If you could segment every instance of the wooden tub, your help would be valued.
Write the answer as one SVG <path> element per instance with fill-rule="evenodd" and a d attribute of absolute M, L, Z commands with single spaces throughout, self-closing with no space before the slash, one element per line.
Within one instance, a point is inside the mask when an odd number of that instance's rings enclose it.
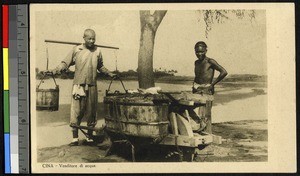
<path fill-rule="evenodd" d="M 105 119 L 106 127 L 107 131 L 121 135 L 124 135 L 130 138 L 148 138 L 152 139 L 156 141 L 160 140 L 168 134 L 168 127 L 169 123 L 168 116 L 168 110 L 169 104 L 165 101 L 153 102 L 153 99 L 160 95 L 131 95 L 113 95 L 104 97 L 105 115 Z"/>
<path fill-rule="evenodd" d="M 42 89 L 36 88 L 36 110 L 45 110 L 54 111 L 58 111 L 59 107 L 59 87 L 57 86 L 53 89 Z"/>

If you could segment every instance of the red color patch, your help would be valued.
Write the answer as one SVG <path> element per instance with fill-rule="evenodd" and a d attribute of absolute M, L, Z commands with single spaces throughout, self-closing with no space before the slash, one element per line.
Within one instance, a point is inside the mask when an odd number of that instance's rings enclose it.
<path fill-rule="evenodd" d="M 2 23 L 3 39 L 2 37 L 3 44 L 3 48 L 8 48 L 8 34 L 9 30 L 8 27 L 9 29 L 8 16 L 8 5 L 2 5 Z"/>

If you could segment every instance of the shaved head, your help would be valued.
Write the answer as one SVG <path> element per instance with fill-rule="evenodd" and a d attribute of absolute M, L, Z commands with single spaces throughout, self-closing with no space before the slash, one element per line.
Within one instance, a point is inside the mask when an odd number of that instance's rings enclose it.
<path fill-rule="evenodd" d="M 96 35 L 94 30 L 90 29 L 86 29 L 84 32 L 84 34 L 83 38 L 85 42 L 85 45 L 86 47 L 91 49 L 94 48 L 94 44 L 96 40 Z"/>
<path fill-rule="evenodd" d="M 95 36 L 96 35 L 94 30 L 90 29 L 86 29 L 84 32 L 84 36 L 82 37 L 91 36 Z"/>

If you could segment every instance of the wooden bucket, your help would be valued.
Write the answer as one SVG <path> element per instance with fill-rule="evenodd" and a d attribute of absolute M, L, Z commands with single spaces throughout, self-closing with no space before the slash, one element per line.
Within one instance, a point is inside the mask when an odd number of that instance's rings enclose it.
<path fill-rule="evenodd" d="M 45 110 L 54 111 L 58 111 L 59 107 L 59 87 L 56 83 L 54 76 L 52 75 L 55 85 L 55 88 L 49 89 L 41 89 L 39 88 L 42 82 L 43 82 L 44 76 L 41 80 L 39 84 L 36 89 L 36 110 Z"/>
<path fill-rule="evenodd" d="M 106 128 L 110 131 L 112 131 L 116 133 L 120 133 L 124 135 L 135 137 L 150 138 L 161 139 L 168 134 L 168 127 L 169 123 L 168 118 L 168 104 L 166 103 L 155 104 L 151 101 L 138 101 L 139 97 L 134 97 L 130 98 L 129 96 L 119 95 L 121 96 L 106 96 L 104 99 Z"/>

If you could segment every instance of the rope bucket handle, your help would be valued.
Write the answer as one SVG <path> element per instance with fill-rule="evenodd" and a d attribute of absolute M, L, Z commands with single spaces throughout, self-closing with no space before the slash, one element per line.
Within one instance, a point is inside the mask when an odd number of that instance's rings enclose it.
<path fill-rule="evenodd" d="M 58 88 L 58 86 L 55 80 L 54 75 L 53 73 L 48 71 L 49 60 L 48 44 L 48 42 L 45 41 L 46 45 L 46 61 L 47 59 L 46 65 L 46 69 L 47 71 L 45 72 L 44 72 L 43 76 L 40 81 L 37 87 L 38 90 L 40 86 L 44 79 L 46 75 L 50 75 L 52 78 L 55 84 L 55 87 Z"/>
<path fill-rule="evenodd" d="M 125 87 L 123 83 L 123 82 L 120 77 L 116 77 L 121 83 L 123 88 L 126 94 L 127 92 L 128 94 L 128 91 Z M 109 86 L 107 90 L 107 92 L 109 92 L 112 84 L 114 80 L 114 78 L 112 78 L 110 82 Z"/>
<path fill-rule="evenodd" d="M 44 79 L 46 75 L 51 75 L 52 78 L 54 82 L 56 89 L 58 86 L 54 77 L 54 74 L 51 72 L 46 72 L 41 79 L 37 87 L 38 90 L 40 86 Z"/>

